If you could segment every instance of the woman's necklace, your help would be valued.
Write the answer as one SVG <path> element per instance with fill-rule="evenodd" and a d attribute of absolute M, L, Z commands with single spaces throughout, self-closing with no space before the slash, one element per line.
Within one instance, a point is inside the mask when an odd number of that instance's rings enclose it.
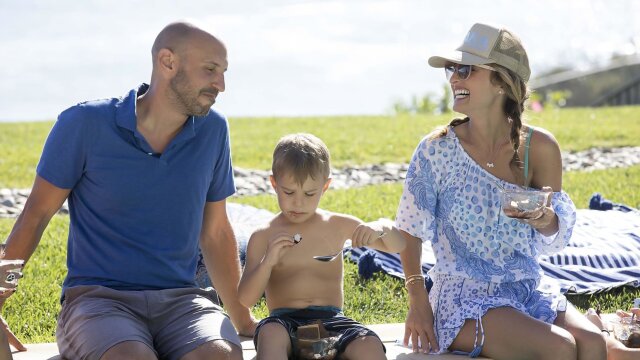
<path fill-rule="evenodd" d="M 491 155 L 489 158 L 490 160 L 486 162 L 486 167 L 490 168 L 494 168 L 495 166 L 494 162 L 496 155 L 500 153 L 500 151 L 504 145 L 510 142 L 510 141 L 508 138 L 507 141 L 500 144 L 497 151 L 493 149 L 492 150 Z"/>

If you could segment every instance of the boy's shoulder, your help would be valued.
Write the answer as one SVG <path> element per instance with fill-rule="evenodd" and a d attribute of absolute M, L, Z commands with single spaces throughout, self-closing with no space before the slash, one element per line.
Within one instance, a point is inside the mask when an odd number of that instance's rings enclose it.
<path fill-rule="evenodd" d="M 278 233 L 286 230 L 291 225 L 284 217 L 281 212 L 272 217 L 269 221 L 258 227 L 252 232 L 251 239 L 256 238 L 258 239 L 266 237 L 271 236 L 275 233 Z"/>
<path fill-rule="evenodd" d="M 252 233 L 250 240 L 256 238 L 261 238 L 275 231 L 277 231 L 280 226 L 279 224 L 278 226 L 279 213 L 272 218 L 272 219 L 260 226 L 255 229 Z"/>
<path fill-rule="evenodd" d="M 334 212 L 318 209 L 319 213 L 322 215 L 323 221 L 327 224 L 325 225 L 340 227 L 349 227 L 356 226 L 362 222 L 360 219 L 352 215 L 348 214 Z"/>

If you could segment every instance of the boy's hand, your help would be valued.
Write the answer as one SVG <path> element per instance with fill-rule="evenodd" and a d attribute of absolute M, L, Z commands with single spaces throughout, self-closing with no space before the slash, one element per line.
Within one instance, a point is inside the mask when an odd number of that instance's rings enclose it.
<path fill-rule="evenodd" d="M 284 233 L 280 233 L 274 238 L 269 241 L 262 263 L 271 267 L 275 266 L 281 259 L 282 257 L 288 250 L 290 248 L 296 244 L 294 240 L 292 235 Z"/>
<path fill-rule="evenodd" d="M 353 233 L 351 238 L 353 247 L 369 247 L 372 243 L 376 241 L 386 234 L 384 232 L 381 228 L 375 228 L 368 224 L 361 224 L 356 227 Z"/>

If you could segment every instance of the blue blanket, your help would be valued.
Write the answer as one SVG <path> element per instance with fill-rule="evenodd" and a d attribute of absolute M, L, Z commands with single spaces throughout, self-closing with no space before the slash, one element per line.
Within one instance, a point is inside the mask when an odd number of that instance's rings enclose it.
<path fill-rule="evenodd" d="M 640 287 L 640 211 L 603 211 L 582 209 L 577 212 L 577 220 L 571 241 L 563 251 L 550 256 L 545 256 L 540 259 L 542 268 L 544 272 L 543 283 L 546 287 L 555 288 L 559 287 L 561 291 L 572 293 L 594 293 L 625 285 Z M 243 261 L 247 242 L 254 229 L 270 220 L 274 214 L 268 211 L 247 206 L 229 203 L 228 208 L 229 217 L 235 232 L 239 245 L 241 258 Z M 389 254 L 375 250 L 353 249 L 350 259 L 359 263 L 360 273 L 366 276 L 376 269 L 396 277 L 404 278 L 398 254 Z M 424 274 L 436 263 L 430 244 L 425 244 L 422 255 L 423 270 Z M 198 284 L 203 285 L 209 284 L 203 264 L 198 271 Z"/>

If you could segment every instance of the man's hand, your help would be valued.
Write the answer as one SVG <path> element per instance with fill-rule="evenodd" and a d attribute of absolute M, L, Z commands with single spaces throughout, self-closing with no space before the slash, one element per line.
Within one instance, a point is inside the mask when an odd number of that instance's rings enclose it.
<path fill-rule="evenodd" d="M 239 335 L 252 338 L 254 336 L 256 328 L 257 328 L 258 322 L 252 315 L 253 314 L 249 313 L 249 316 L 243 320 L 242 324 L 234 324 L 237 326 L 237 330 Z"/>

